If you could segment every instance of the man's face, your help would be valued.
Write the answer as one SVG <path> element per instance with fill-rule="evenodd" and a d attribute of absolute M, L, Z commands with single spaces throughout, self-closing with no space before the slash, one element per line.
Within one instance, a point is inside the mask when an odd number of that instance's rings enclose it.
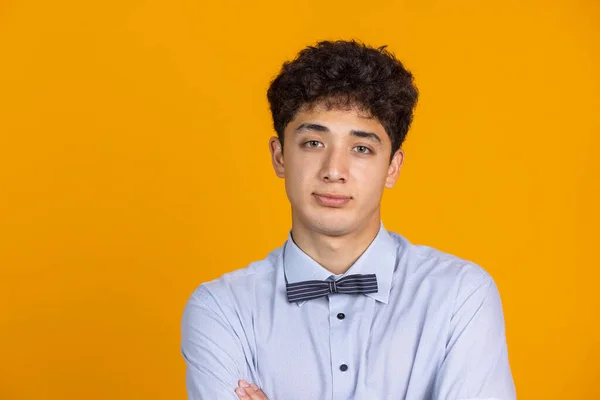
<path fill-rule="evenodd" d="M 270 145 L 274 167 L 278 176 L 284 178 L 287 195 L 292 207 L 293 224 L 299 228 L 332 236 L 340 236 L 368 227 L 379 226 L 380 216 L 379 210 L 384 187 L 393 187 L 403 161 L 403 150 L 397 151 L 390 164 L 391 142 L 384 128 L 378 121 L 355 108 L 348 110 L 327 110 L 320 104 L 311 110 L 299 111 L 295 117 L 285 128 L 283 155 L 278 138 L 271 138 Z"/>

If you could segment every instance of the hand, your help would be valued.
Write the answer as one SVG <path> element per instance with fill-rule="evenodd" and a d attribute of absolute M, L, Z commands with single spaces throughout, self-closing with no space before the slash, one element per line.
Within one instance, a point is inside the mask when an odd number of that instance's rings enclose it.
<path fill-rule="evenodd" d="M 254 384 L 248 384 L 248 382 L 244 380 L 238 380 L 238 388 L 236 388 L 235 392 L 241 400 L 268 400 L 265 394 Z"/>

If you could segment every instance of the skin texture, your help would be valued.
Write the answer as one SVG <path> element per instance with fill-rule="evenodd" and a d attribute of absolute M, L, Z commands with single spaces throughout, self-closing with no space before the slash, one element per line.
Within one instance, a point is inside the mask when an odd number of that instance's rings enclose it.
<path fill-rule="evenodd" d="M 377 235 L 380 225 L 380 205 L 384 189 L 393 187 L 398 177 L 404 158 L 404 151 L 400 148 L 390 160 L 391 142 L 383 126 L 374 118 L 357 108 L 327 110 L 321 103 L 310 109 L 302 108 L 285 128 L 283 149 L 278 137 L 270 137 L 269 144 L 273 167 L 277 176 L 285 179 L 285 187 L 292 211 L 292 236 L 295 243 L 308 255 L 333 274 L 342 274 L 357 260 Z M 239 381 L 236 393 L 240 399 L 268 399 L 260 389 L 251 386 L 243 387 L 245 381 Z M 319 201 L 318 195 L 333 195 L 347 196 L 348 200 L 343 204 L 324 204 L 328 199 Z M 358 131 L 376 135 L 379 139 L 358 136 L 351 131 Z M 240 387 L 244 389 L 245 395 L 239 392 Z"/>

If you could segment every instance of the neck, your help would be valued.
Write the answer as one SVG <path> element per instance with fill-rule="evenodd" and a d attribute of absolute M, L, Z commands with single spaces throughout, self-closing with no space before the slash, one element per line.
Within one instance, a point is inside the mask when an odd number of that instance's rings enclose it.
<path fill-rule="evenodd" d="M 319 232 L 308 229 L 301 223 L 292 216 L 292 236 L 295 244 L 304 252 L 326 269 L 336 276 L 345 273 L 364 252 L 375 238 L 380 228 L 380 215 L 378 211 L 370 221 L 351 232 L 335 236 L 329 235 L 325 232 Z"/>

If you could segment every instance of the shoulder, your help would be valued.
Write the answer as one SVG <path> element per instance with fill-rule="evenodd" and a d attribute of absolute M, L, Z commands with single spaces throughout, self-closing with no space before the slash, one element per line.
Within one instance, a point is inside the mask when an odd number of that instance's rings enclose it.
<path fill-rule="evenodd" d="M 481 266 L 475 262 L 427 245 L 412 243 L 402 235 L 394 232 L 389 233 L 397 244 L 398 254 L 398 267 L 403 270 L 405 278 L 418 282 L 426 282 L 432 285 L 437 289 L 453 292 L 456 297 L 466 296 L 479 288 L 493 286 L 494 282 L 492 276 Z"/>
<path fill-rule="evenodd" d="M 221 312 L 225 312 L 229 309 L 236 308 L 247 303 L 247 297 L 252 294 L 257 287 L 266 282 L 271 282 L 276 272 L 278 260 L 283 250 L 283 246 L 280 246 L 269 253 L 264 259 L 251 262 L 250 264 L 245 267 L 225 273 L 219 277 L 198 285 L 189 298 L 187 303 L 187 307 L 195 303 L 202 303 L 206 308 Z"/>

